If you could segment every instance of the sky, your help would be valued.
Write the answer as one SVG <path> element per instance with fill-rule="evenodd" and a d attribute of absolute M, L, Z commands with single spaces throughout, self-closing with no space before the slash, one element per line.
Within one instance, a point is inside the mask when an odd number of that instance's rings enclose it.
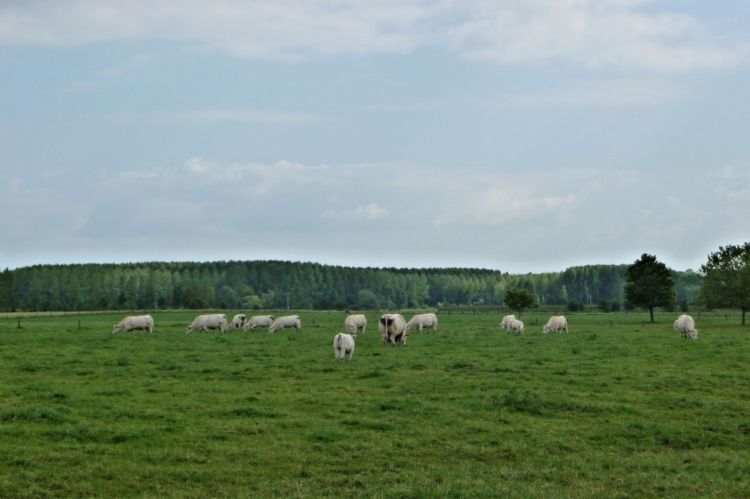
<path fill-rule="evenodd" d="M 431 267 L 483 267 L 515 273 L 557 271 L 572 265 L 633 262 L 646 251 L 676 269 L 698 268 L 718 246 L 750 240 L 750 2 L 687 0 L 310 0 L 199 1 L 121 0 L 2 1 L 0 8 L 0 269 L 47 263 L 278 259 L 360 266 Z"/>

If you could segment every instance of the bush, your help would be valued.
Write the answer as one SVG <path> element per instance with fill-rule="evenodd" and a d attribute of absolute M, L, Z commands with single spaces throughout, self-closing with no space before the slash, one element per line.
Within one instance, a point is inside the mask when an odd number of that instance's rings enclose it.
<path fill-rule="evenodd" d="M 603 300 L 599 302 L 598 306 L 602 312 L 614 312 L 619 311 L 621 307 L 620 303 L 616 301 Z"/>
<path fill-rule="evenodd" d="M 584 307 L 584 304 L 578 300 L 574 299 L 569 301 L 566 305 L 567 310 L 572 312 L 583 311 Z"/>

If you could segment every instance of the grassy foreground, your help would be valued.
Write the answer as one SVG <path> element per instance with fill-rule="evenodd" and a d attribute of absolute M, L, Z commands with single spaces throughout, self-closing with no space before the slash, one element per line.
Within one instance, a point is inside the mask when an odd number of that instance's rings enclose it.
<path fill-rule="evenodd" d="M 660 315 L 656 325 L 642 324 L 643 315 L 569 315 L 570 334 L 542 336 L 543 316 L 525 313 L 526 335 L 514 337 L 497 328 L 500 317 L 485 315 L 441 315 L 439 333 L 412 334 L 405 348 L 382 347 L 373 313 L 368 314 L 368 332 L 358 337 L 352 364 L 335 363 L 331 339 L 342 327 L 345 313 L 302 312 L 302 333 L 183 334 L 194 312 L 155 312 L 156 332 L 111 336 L 111 326 L 121 315 L 96 314 L 79 316 L 41 316 L 23 319 L 19 330 L 16 318 L 0 318 L 0 496 L 182 496 L 271 497 L 350 496 L 383 497 L 548 496 L 563 497 L 699 496 L 750 497 L 750 332 L 723 317 L 697 318 L 700 341 L 684 341 L 670 328 L 675 315 Z"/>

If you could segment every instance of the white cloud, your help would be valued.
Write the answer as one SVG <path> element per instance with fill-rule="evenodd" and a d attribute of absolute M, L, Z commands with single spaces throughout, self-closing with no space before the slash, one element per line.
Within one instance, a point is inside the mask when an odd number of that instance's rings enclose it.
<path fill-rule="evenodd" d="M 178 2 L 134 0 L 126 2 L 116 1 L 74 0 L 62 3 L 33 1 L 13 3 L 0 7 L 0 45 L 76 45 L 112 40 L 169 40 L 204 50 L 216 50 L 241 58 L 291 60 L 333 55 L 406 54 L 423 47 L 445 47 L 469 59 L 509 64 L 563 61 L 594 68 L 613 67 L 666 71 L 729 68 L 748 62 L 747 34 L 713 34 L 698 18 L 680 12 L 664 13 L 648 9 L 657 0 L 512 0 L 501 2 L 485 0 L 377 0 L 362 2 L 355 0 L 258 0 L 251 2 L 227 0 Z"/>
<path fill-rule="evenodd" d="M 737 164 L 728 165 L 709 175 L 709 177 L 714 183 L 714 192 L 721 197 L 725 204 L 740 205 L 750 205 L 750 166 L 744 166 Z M 746 214 L 743 213 L 742 218 L 746 218 Z"/>
<path fill-rule="evenodd" d="M 277 125 L 307 125 L 321 122 L 325 119 L 320 116 L 308 113 L 267 110 L 240 109 L 197 109 L 192 110 L 156 113 L 155 118 L 160 121 L 176 121 L 200 124 L 235 123 L 255 123 Z"/>
<path fill-rule="evenodd" d="M 672 82 L 661 80 L 637 80 L 608 80 L 581 85 L 570 88 L 540 92 L 529 92 L 500 96 L 497 101 L 498 106 L 535 106 L 542 107 L 551 106 L 576 107 L 583 106 L 606 107 L 620 107 L 649 106 L 672 102 L 680 99 L 686 96 L 684 90 Z"/>
<path fill-rule="evenodd" d="M 507 2 L 495 2 L 484 0 L 466 0 L 455 3 L 464 14 L 464 20 L 451 28 L 449 32 L 450 43 L 454 50 L 472 59 L 494 61 L 504 63 L 533 63 L 554 60 L 566 60 L 593 68 L 608 66 L 665 71 L 677 71 L 733 67 L 747 61 L 748 49 L 746 42 L 716 42 L 705 30 L 697 18 L 683 14 L 654 13 L 639 7 L 657 3 L 653 0 L 639 1 L 615 0 L 518 0 Z"/>
<path fill-rule="evenodd" d="M 387 210 L 376 203 L 369 203 L 366 205 L 359 205 L 352 209 L 345 209 L 341 210 L 331 209 L 324 211 L 321 215 L 322 218 L 327 219 L 347 221 L 368 220 L 374 220 L 382 218 L 387 214 Z"/>
<path fill-rule="evenodd" d="M 137 53 L 127 58 L 118 64 L 103 68 L 97 71 L 90 79 L 82 80 L 77 80 L 67 84 L 57 87 L 57 90 L 61 92 L 85 92 L 95 90 L 108 81 L 116 80 L 126 74 L 157 61 L 158 57 L 154 54 L 150 53 Z"/>
<path fill-rule="evenodd" d="M 156 169 L 136 169 L 88 176 L 85 182 L 70 174 L 37 175 L 33 172 L 6 175 L 8 181 L 0 187 L 0 209 L 21 215 L 8 217 L 0 224 L 0 246 L 13 249 L 8 258 L 21 263 L 34 263 L 23 255 L 90 255 L 101 260 L 112 254 L 127 260 L 189 258 L 319 258 L 338 264 L 356 258 L 359 265 L 489 265 L 521 271 L 551 269 L 577 262 L 626 261 L 645 251 L 674 256 L 692 267 L 704 257 L 706 249 L 742 230 L 748 204 L 727 201 L 723 194 L 706 187 L 706 177 L 655 177 L 651 172 L 594 168 L 546 168 L 514 174 L 504 167 L 434 168 L 410 164 L 307 164 L 288 161 L 229 163 L 193 157 L 178 165 Z M 709 179 L 715 187 L 749 186 L 750 174 L 739 166 L 719 170 Z"/>
<path fill-rule="evenodd" d="M 600 189 L 601 175 L 590 170 L 572 170 L 563 169 L 544 175 L 534 172 L 512 175 L 494 174 L 485 172 L 472 177 L 464 172 L 447 181 L 452 186 L 441 203 L 442 209 L 433 221 L 436 228 L 443 228 L 458 226 L 485 226 L 506 227 L 522 223 L 537 222 L 541 220 L 562 220 L 591 193 L 595 193 Z"/>

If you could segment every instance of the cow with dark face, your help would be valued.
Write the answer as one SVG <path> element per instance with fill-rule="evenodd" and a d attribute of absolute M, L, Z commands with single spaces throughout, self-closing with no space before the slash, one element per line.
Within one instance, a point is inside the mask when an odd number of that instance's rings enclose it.
<path fill-rule="evenodd" d="M 401 314 L 383 314 L 379 321 L 379 329 L 384 345 L 395 345 L 397 344 L 406 345 L 406 337 L 408 334 L 406 327 L 406 322 Z"/>
<path fill-rule="evenodd" d="M 244 325 L 245 321 L 247 320 L 247 316 L 244 314 L 237 314 L 233 317 L 232 322 L 232 329 L 236 330 L 241 329 Z"/>

